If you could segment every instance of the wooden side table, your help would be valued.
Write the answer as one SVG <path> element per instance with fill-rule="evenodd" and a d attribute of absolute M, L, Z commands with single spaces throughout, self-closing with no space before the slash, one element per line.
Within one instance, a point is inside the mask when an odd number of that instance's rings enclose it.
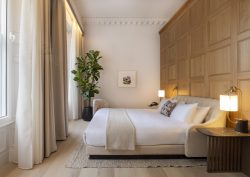
<path fill-rule="evenodd" d="M 241 166 L 242 152 L 242 142 L 243 144 L 245 138 L 250 138 L 250 133 L 241 133 L 237 132 L 233 129 L 229 128 L 198 128 L 197 130 L 201 133 L 207 136 L 208 147 L 207 162 L 207 171 L 210 172 L 236 172 L 241 171 L 242 165 Z"/>

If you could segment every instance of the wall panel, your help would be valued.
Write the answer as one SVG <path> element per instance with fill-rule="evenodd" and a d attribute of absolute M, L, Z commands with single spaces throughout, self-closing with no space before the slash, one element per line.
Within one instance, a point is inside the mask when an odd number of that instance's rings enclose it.
<path fill-rule="evenodd" d="M 213 51 L 208 52 L 208 56 L 209 68 L 208 67 L 209 75 L 227 74 L 232 72 L 231 61 L 231 57 L 230 46 L 225 46 L 227 47 L 220 48 Z"/>
<path fill-rule="evenodd" d="M 240 0 L 239 3 L 239 25 L 238 29 L 239 27 L 239 32 L 243 32 L 247 30 L 250 30 L 250 1 L 248 0 Z"/>
<path fill-rule="evenodd" d="M 205 57 L 206 56 L 202 55 L 191 59 L 191 63 L 190 61 L 191 67 L 191 78 L 200 77 L 204 77 L 205 75 Z"/>
<path fill-rule="evenodd" d="M 186 12 L 177 20 L 176 25 L 175 35 L 176 39 L 177 39 L 187 32 L 189 29 L 189 15 L 188 11 Z"/>
<path fill-rule="evenodd" d="M 210 97 L 212 98 L 219 99 L 219 95 L 223 93 L 227 90 L 229 89 L 232 84 L 232 80 L 225 78 L 219 78 L 214 79 L 211 79 L 209 83 L 210 85 Z"/>
<path fill-rule="evenodd" d="M 188 55 L 187 57 L 188 53 L 188 39 L 186 34 L 184 37 L 183 37 L 178 40 L 177 39 L 176 54 L 176 58 L 179 60 L 183 59 L 187 59 Z"/>
<path fill-rule="evenodd" d="M 222 41 L 231 37 L 231 8 L 229 7 L 225 9 L 224 9 L 219 13 L 210 18 L 208 22 L 208 41 L 209 45 L 211 45 Z"/>
<path fill-rule="evenodd" d="M 193 57 L 201 54 L 205 52 L 205 26 L 203 25 L 200 26 L 192 30 L 190 35 L 191 39 L 191 56 Z"/>
<path fill-rule="evenodd" d="M 178 66 L 177 64 L 178 68 L 178 79 L 181 80 L 188 80 L 189 78 L 189 61 L 187 60 L 180 60 L 182 61 L 178 61 Z"/>
<path fill-rule="evenodd" d="M 176 80 L 177 78 L 177 66 L 176 65 L 172 65 L 168 67 L 168 80 Z"/>
<path fill-rule="evenodd" d="M 210 14 L 214 12 L 224 6 L 229 0 L 209 0 L 208 3 L 208 9 Z"/>
<path fill-rule="evenodd" d="M 207 87 L 205 83 L 201 81 L 195 81 L 191 82 L 191 96 L 203 97 L 207 97 L 208 96 L 207 91 Z"/>
<path fill-rule="evenodd" d="M 191 27 L 195 27 L 195 26 L 199 25 L 204 22 L 205 12 L 205 0 L 199 0 L 198 2 L 193 5 L 190 9 L 190 23 Z"/>
<path fill-rule="evenodd" d="M 238 42 L 238 72 L 249 72 L 250 70 L 250 38 L 248 38 Z"/>
<path fill-rule="evenodd" d="M 243 117 L 249 119 L 247 120 L 250 120 L 250 106 L 249 102 L 250 98 L 250 79 L 247 79 L 243 80 L 239 80 L 239 87 L 241 88 L 242 92 L 242 115 Z M 249 121 L 249 125 L 250 125 L 250 121 Z"/>

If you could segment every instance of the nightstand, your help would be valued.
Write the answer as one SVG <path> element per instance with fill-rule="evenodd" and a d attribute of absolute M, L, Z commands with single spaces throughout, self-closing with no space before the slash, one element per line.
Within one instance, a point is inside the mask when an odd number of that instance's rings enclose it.
<path fill-rule="evenodd" d="M 207 154 L 207 171 L 210 172 L 236 172 L 241 171 L 242 167 L 241 165 L 242 155 L 242 144 L 246 138 L 250 138 L 250 133 L 241 133 L 237 132 L 233 129 L 229 128 L 197 128 L 198 131 L 203 134 L 207 136 L 208 153 Z"/>

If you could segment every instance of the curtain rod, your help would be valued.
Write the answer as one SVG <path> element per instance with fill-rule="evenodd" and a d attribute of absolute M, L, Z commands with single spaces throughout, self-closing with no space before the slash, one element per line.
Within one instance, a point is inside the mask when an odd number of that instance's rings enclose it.
<path fill-rule="evenodd" d="M 79 26 L 82 33 L 82 35 L 84 35 L 84 31 L 80 22 L 77 15 L 76 15 L 75 11 L 72 6 L 70 0 L 66 0 L 73 14 L 74 15 L 77 22 Z"/>

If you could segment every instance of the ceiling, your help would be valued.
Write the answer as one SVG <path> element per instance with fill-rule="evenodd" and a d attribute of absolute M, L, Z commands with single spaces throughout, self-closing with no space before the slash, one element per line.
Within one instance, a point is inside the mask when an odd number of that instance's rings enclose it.
<path fill-rule="evenodd" d="M 175 13 L 187 0 L 71 0 L 75 5 L 82 19 L 83 18 L 162 18 L 167 20 L 171 18 Z"/>

